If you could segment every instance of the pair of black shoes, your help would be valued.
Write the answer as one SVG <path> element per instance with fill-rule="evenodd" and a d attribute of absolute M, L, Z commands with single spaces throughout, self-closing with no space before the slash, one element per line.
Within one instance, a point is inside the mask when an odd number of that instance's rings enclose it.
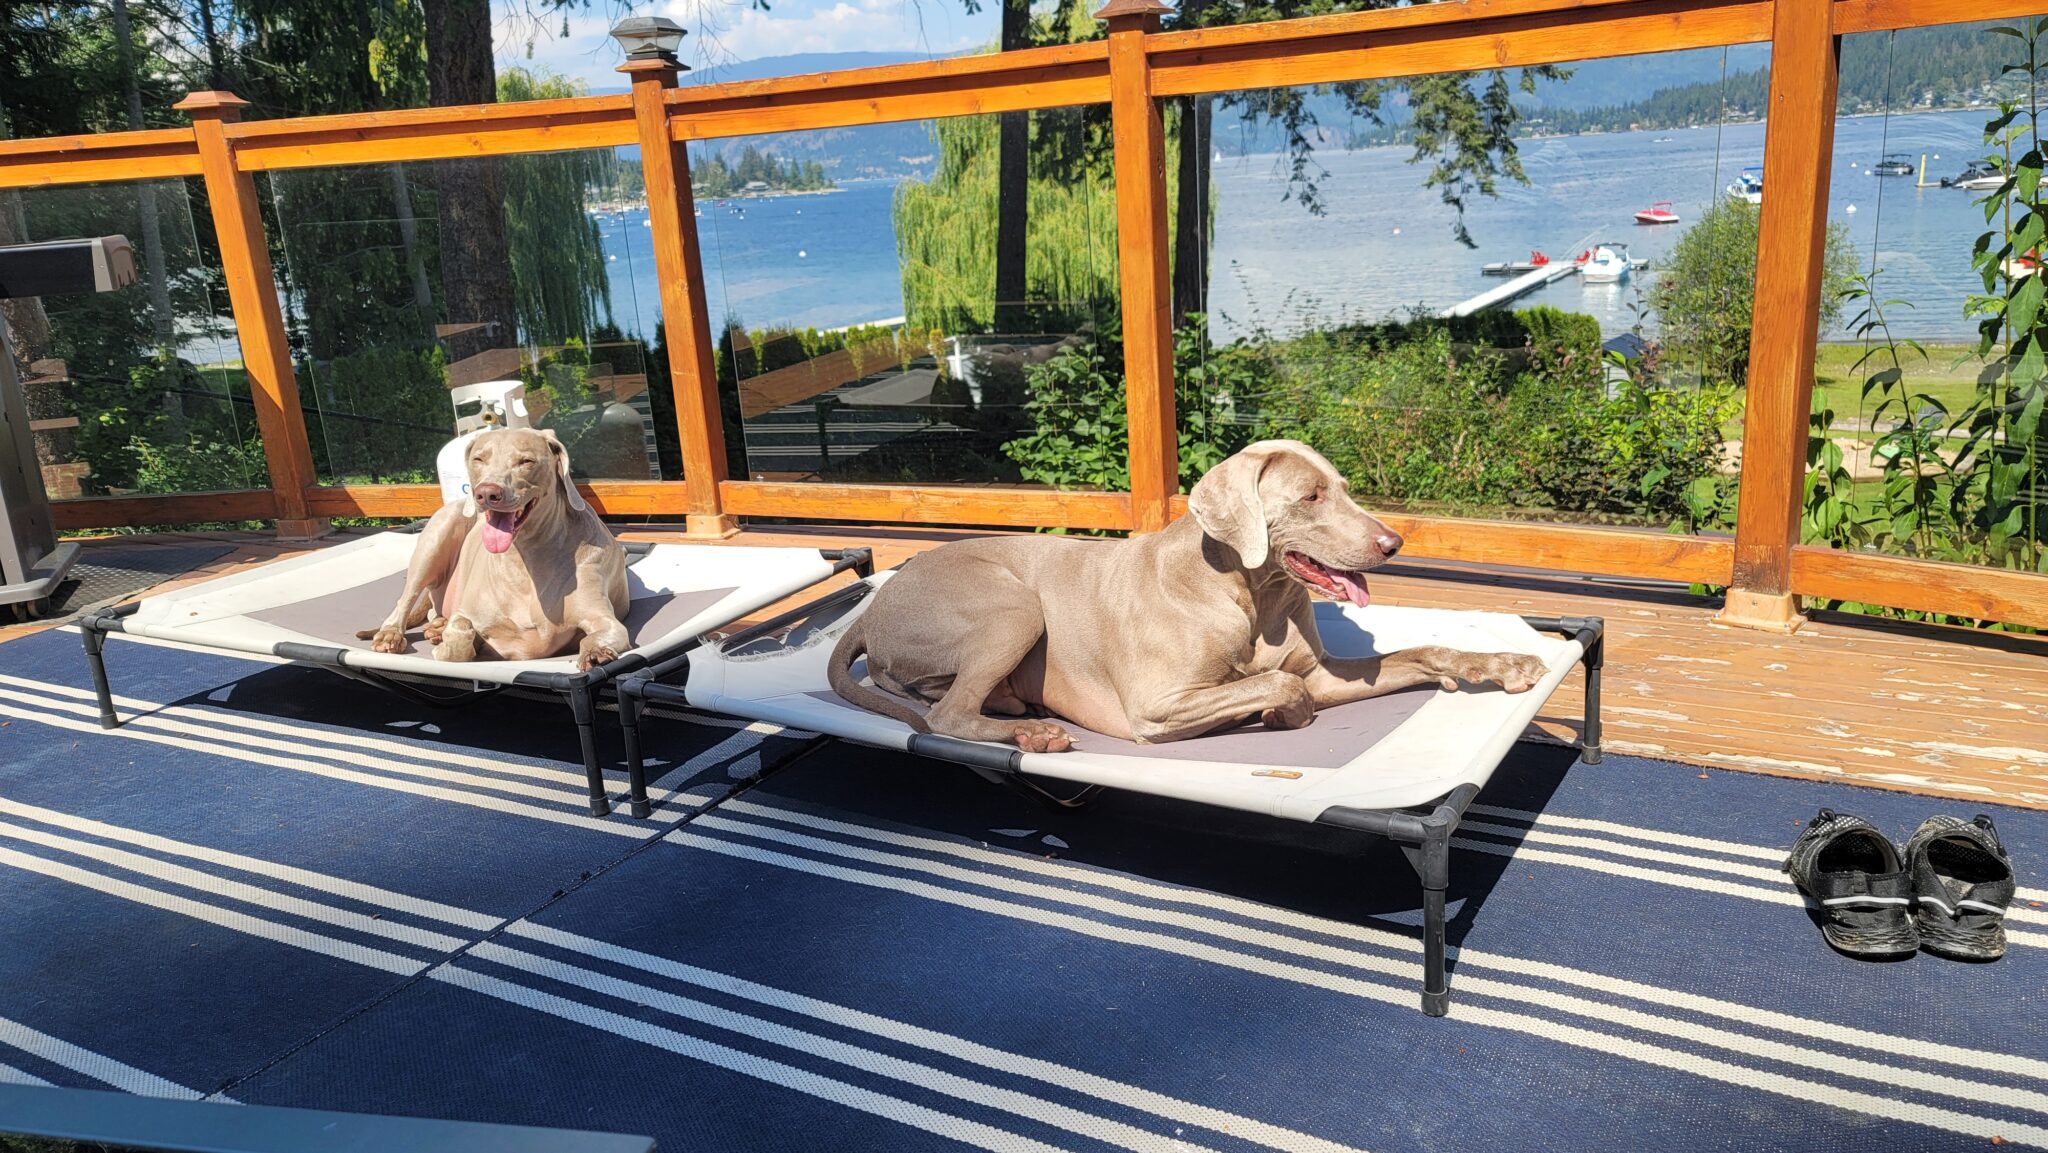
<path fill-rule="evenodd" d="M 1981 814 L 1972 821 L 1946 815 L 1930 816 L 1914 833 L 1902 851 L 1865 819 L 1822 809 L 1796 840 L 1784 868 L 1802 890 L 1819 903 L 1824 938 L 1841 953 L 1863 958 L 1900 957 L 1921 949 L 1957 960 L 1992 961 L 2004 955 L 2006 940 L 2001 920 L 2015 893 L 2014 873 L 1991 820 Z"/>

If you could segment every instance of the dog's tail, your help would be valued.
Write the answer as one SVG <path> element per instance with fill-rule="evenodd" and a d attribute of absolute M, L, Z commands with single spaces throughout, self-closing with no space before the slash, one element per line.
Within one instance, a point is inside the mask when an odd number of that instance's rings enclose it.
<path fill-rule="evenodd" d="M 866 654 L 865 617 L 856 619 L 838 641 L 828 665 L 829 682 L 834 692 L 849 703 L 905 723 L 918 733 L 929 733 L 930 729 L 924 717 L 906 705 L 877 689 L 863 685 L 852 675 L 851 668 L 857 658 Z"/>

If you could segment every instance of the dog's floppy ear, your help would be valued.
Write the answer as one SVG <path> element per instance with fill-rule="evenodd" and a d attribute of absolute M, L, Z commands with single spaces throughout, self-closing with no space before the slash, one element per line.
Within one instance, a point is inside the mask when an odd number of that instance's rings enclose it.
<path fill-rule="evenodd" d="M 1214 467 L 1199 480 L 1190 492 L 1187 509 L 1207 535 L 1233 548 L 1246 568 L 1257 569 L 1265 564 L 1269 554 L 1268 525 L 1258 484 L 1271 454 L 1240 452 Z"/>
<path fill-rule="evenodd" d="M 548 443 L 549 449 L 556 463 L 556 469 L 564 488 L 569 506 L 572 510 L 581 511 L 588 507 L 571 475 L 571 466 L 567 450 L 552 429 L 545 429 L 540 432 Z"/>

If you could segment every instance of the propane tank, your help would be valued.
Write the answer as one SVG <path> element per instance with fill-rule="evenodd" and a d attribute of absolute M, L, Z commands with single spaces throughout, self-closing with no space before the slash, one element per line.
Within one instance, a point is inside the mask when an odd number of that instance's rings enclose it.
<path fill-rule="evenodd" d="M 465 499 L 470 496 L 466 459 L 468 443 L 481 433 L 500 428 L 531 428 L 525 403 L 523 382 L 516 380 L 495 380 L 454 388 L 449 393 L 456 415 L 455 425 L 458 435 L 441 449 L 437 456 L 437 470 L 444 502 Z"/>

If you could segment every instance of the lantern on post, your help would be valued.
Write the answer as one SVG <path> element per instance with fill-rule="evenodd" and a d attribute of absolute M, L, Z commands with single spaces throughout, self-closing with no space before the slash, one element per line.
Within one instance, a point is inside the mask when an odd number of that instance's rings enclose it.
<path fill-rule="evenodd" d="M 620 21 L 608 33 L 620 46 L 629 61 L 658 60 L 680 67 L 676 53 L 687 31 L 678 24 L 665 17 L 631 17 Z"/>

